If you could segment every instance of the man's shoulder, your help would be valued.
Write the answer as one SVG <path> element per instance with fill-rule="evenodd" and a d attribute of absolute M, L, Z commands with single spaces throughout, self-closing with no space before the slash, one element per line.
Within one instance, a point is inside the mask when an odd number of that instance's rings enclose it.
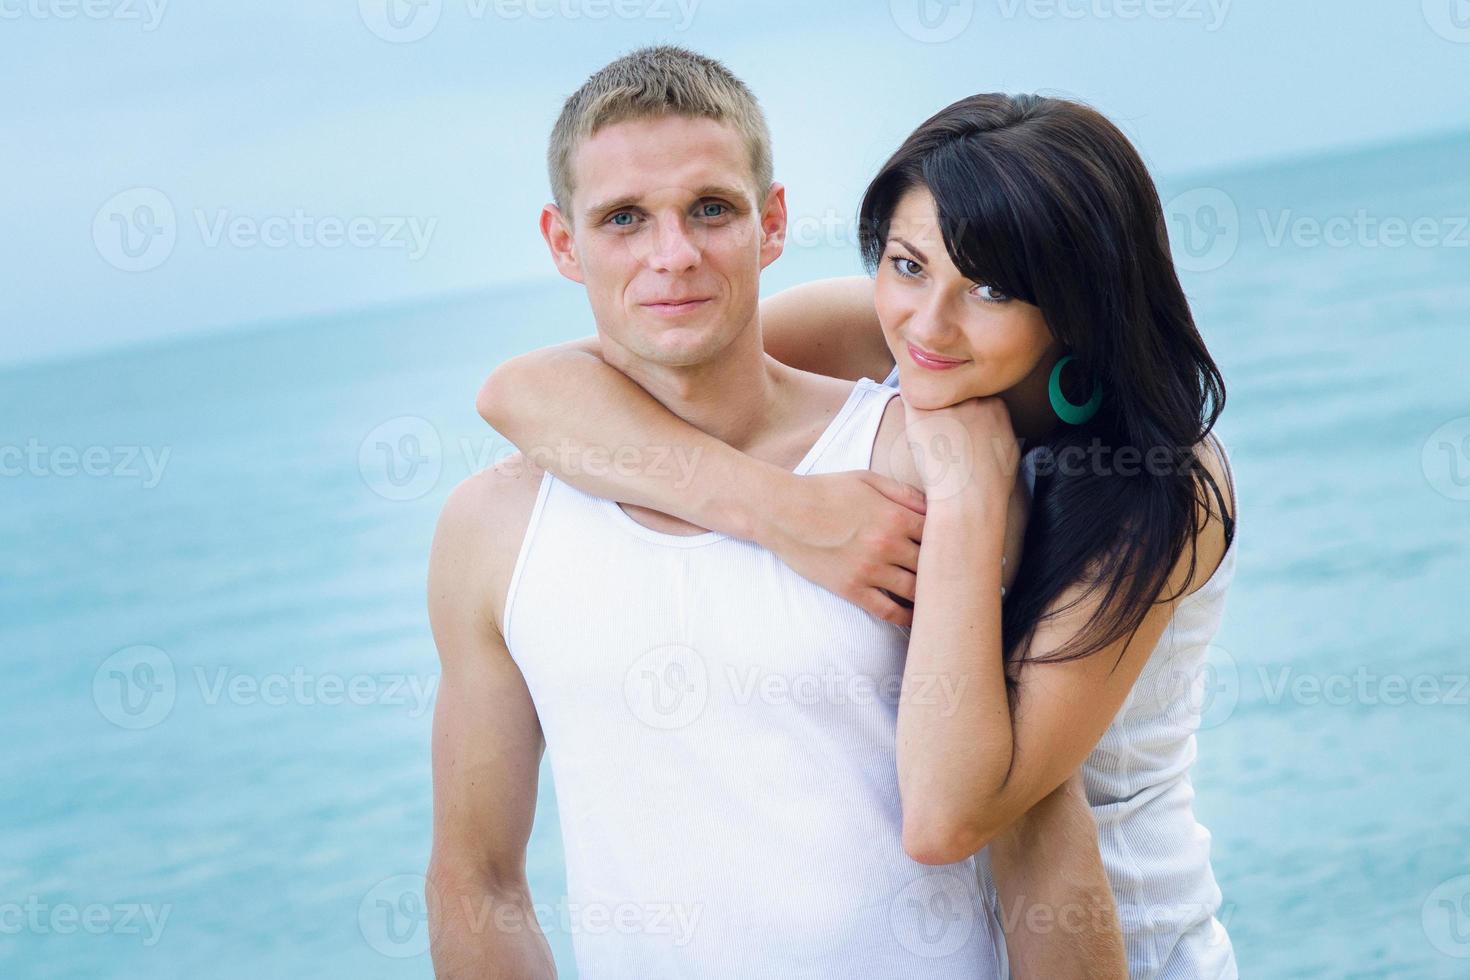
<path fill-rule="evenodd" d="M 452 489 L 445 501 L 440 517 L 439 536 L 461 553 L 465 561 L 476 569 L 477 576 L 487 583 L 495 610 L 499 609 L 541 488 L 545 471 L 520 454 L 515 454 L 466 478 Z"/>
<path fill-rule="evenodd" d="M 465 478 L 452 489 L 444 505 L 443 518 L 463 532 L 489 532 L 497 542 L 510 534 L 519 539 L 526 529 L 539 492 L 545 471 L 518 453 Z"/>

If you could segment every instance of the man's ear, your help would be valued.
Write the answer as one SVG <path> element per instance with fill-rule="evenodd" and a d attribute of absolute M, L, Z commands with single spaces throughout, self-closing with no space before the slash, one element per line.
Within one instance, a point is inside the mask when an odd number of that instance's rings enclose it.
<path fill-rule="evenodd" d="M 761 235 L 760 258 L 760 268 L 764 269 L 783 253 L 787 228 L 787 215 L 784 186 L 778 182 L 773 182 L 763 205 L 760 218 Z"/>
<path fill-rule="evenodd" d="M 576 252 L 573 232 L 569 223 L 555 203 L 548 203 L 542 209 L 539 226 L 558 271 L 565 277 L 577 283 L 586 283 Z"/>

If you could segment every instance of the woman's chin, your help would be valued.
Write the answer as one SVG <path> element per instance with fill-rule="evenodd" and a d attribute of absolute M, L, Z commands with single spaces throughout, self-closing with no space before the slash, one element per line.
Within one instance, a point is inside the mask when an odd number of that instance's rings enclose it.
<path fill-rule="evenodd" d="M 916 368 L 906 374 L 901 371 L 899 380 L 901 392 L 906 403 L 915 409 L 931 411 L 949 407 L 972 397 L 963 386 L 943 378 L 932 376 L 931 372 Z"/>

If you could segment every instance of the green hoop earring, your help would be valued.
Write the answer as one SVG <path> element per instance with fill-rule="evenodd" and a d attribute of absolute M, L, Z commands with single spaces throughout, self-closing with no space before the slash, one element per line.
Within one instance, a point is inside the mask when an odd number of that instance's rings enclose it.
<path fill-rule="evenodd" d="M 1062 391 L 1060 381 L 1062 370 L 1067 363 L 1074 359 L 1074 355 L 1068 354 L 1058 360 L 1051 372 L 1049 383 L 1049 397 L 1052 409 L 1063 422 L 1072 425 L 1081 425 L 1090 420 L 1096 413 L 1101 403 L 1102 397 L 1101 385 L 1095 380 L 1092 395 L 1086 403 L 1079 406 L 1070 402 Z"/>

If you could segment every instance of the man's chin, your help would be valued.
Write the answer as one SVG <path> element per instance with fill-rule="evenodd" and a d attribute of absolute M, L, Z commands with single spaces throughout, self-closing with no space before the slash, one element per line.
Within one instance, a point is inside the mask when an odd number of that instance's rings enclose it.
<path fill-rule="evenodd" d="M 712 350 L 719 346 L 719 325 L 715 317 L 690 318 L 675 322 L 655 316 L 641 320 L 640 327 L 643 341 L 640 345 L 649 359 L 666 366 L 686 366 L 699 363 L 711 356 Z"/>

